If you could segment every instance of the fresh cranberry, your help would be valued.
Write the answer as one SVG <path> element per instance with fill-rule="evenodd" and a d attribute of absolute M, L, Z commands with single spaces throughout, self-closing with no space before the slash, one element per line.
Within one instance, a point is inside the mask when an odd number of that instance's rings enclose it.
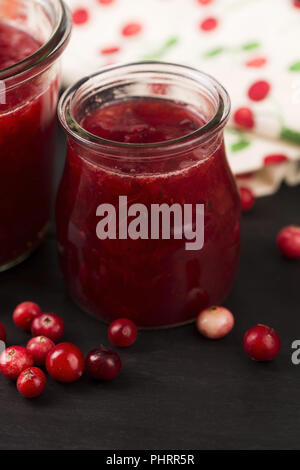
<path fill-rule="evenodd" d="M 298 0 L 293 0 L 293 4 L 295 7 L 300 9 L 300 1 Z"/>
<path fill-rule="evenodd" d="M 233 116 L 233 120 L 237 125 L 246 129 L 252 129 L 255 125 L 254 117 L 253 114 L 252 110 L 246 107 L 243 107 L 236 110 Z"/>
<path fill-rule="evenodd" d="M 117 352 L 111 349 L 102 346 L 99 348 L 97 348 L 89 352 L 86 359 L 86 369 L 89 375 L 95 379 L 101 380 L 110 381 L 116 378 L 119 374 L 121 370 L 122 365 L 121 360 Z"/>
<path fill-rule="evenodd" d="M 282 229 L 277 236 L 277 246 L 279 250 L 285 257 L 293 259 L 300 259 L 300 226 L 291 225 Z"/>
<path fill-rule="evenodd" d="M 42 312 L 40 307 L 36 303 L 27 301 L 18 305 L 15 309 L 13 313 L 13 320 L 16 325 L 20 328 L 24 330 L 30 330 L 33 319 L 40 315 Z"/>
<path fill-rule="evenodd" d="M 84 357 L 80 349 L 76 346 L 70 343 L 61 343 L 55 346 L 48 354 L 46 360 L 46 367 L 49 374 L 56 380 L 60 382 L 69 383 L 73 382 L 77 380 L 82 376 L 84 369 Z"/>
<path fill-rule="evenodd" d="M 197 0 L 200 5 L 207 5 L 211 3 L 212 3 L 213 0 Z"/>
<path fill-rule="evenodd" d="M 264 165 L 268 165 L 281 163 L 285 162 L 289 160 L 287 156 L 284 154 L 269 154 L 271 155 L 267 155 L 264 159 Z"/>
<path fill-rule="evenodd" d="M 0 340 L 4 342 L 6 341 L 6 330 L 3 324 L 0 321 Z"/>
<path fill-rule="evenodd" d="M 107 55 L 114 54 L 120 51 L 120 48 L 116 46 L 112 46 L 110 47 L 102 48 L 101 50 L 101 54 L 103 55 Z"/>
<path fill-rule="evenodd" d="M 49 352 L 53 349 L 55 345 L 53 341 L 50 339 L 44 336 L 38 336 L 29 340 L 26 347 L 27 349 L 31 354 L 33 358 L 35 364 L 41 366 L 45 364 L 46 358 Z"/>
<path fill-rule="evenodd" d="M 208 17 L 210 18 L 207 18 L 200 23 L 200 27 L 203 31 L 208 32 L 214 30 L 218 25 L 218 21 L 217 19 L 213 17 Z"/>
<path fill-rule="evenodd" d="M 273 359 L 277 356 L 280 351 L 281 343 L 279 335 L 275 331 L 275 330 L 265 325 L 259 324 L 249 329 L 245 334 L 244 339 L 244 348 L 246 353 L 253 359 L 260 361 L 269 361 Z"/>
<path fill-rule="evenodd" d="M 108 332 L 108 337 L 112 344 L 118 347 L 127 347 L 132 345 L 136 341 L 138 332 L 135 324 L 130 320 L 125 318 L 121 318 L 112 322 L 109 327 Z"/>
<path fill-rule="evenodd" d="M 255 197 L 252 191 L 248 188 L 244 187 L 240 187 L 239 190 L 240 194 L 241 206 L 243 212 L 247 212 L 248 211 L 254 206 L 255 202 Z"/>
<path fill-rule="evenodd" d="M 270 91 L 271 87 L 269 83 L 266 81 L 262 80 L 256 82 L 249 88 L 248 93 L 249 98 L 254 101 L 260 101 L 266 98 Z"/>
<path fill-rule="evenodd" d="M 64 332 L 64 323 L 60 316 L 52 313 L 43 313 L 34 319 L 31 326 L 31 331 L 33 336 L 45 336 L 55 342 L 59 341 L 62 336 Z"/>
<path fill-rule="evenodd" d="M 234 318 L 232 314 L 229 310 L 224 307 L 220 306 L 213 306 L 205 309 L 200 312 L 197 318 L 196 324 L 199 332 L 204 336 L 211 339 L 218 339 L 223 337 L 227 335 L 232 329 L 234 325 Z"/>
<path fill-rule="evenodd" d="M 33 358 L 29 351 L 25 348 L 20 346 L 11 346 L 3 351 L 0 356 L 0 372 L 6 377 L 13 380 L 17 380 L 18 377 L 23 370 L 34 365 Z"/>
<path fill-rule="evenodd" d="M 17 380 L 17 388 L 20 394 L 27 398 L 34 398 L 40 396 L 43 392 L 46 386 L 46 377 L 43 371 L 36 367 L 31 367 L 24 370 L 19 376 Z"/>
<path fill-rule="evenodd" d="M 87 10 L 83 8 L 79 8 L 75 10 L 72 15 L 74 24 L 77 25 L 81 25 L 86 23 L 89 19 L 89 15 L 88 10 Z"/>
<path fill-rule="evenodd" d="M 267 63 L 267 59 L 264 57 L 257 57 L 252 59 L 251 59 L 246 62 L 246 66 L 251 67 L 256 67 L 258 68 L 263 66 Z"/>
<path fill-rule="evenodd" d="M 122 35 L 127 37 L 139 34 L 141 32 L 142 28 L 141 24 L 133 22 L 131 23 L 129 23 L 123 27 L 122 31 Z"/>

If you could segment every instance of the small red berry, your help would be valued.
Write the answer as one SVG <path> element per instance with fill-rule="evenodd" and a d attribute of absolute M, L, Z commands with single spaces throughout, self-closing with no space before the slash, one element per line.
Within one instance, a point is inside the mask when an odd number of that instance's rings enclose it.
<path fill-rule="evenodd" d="M 34 363 L 33 358 L 29 351 L 25 348 L 20 346 L 11 346 L 3 351 L 0 356 L 0 372 L 6 377 L 12 380 L 16 380 L 22 371 L 27 368 L 33 366 Z"/>
<path fill-rule="evenodd" d="M 60 316 L 52 313 L 43 313 L 34 319 L 31 326 L 31 331 L 33 336 L 45 336 L 55 342 L 59 341 L 62 336 L 64 332 L 64 323 Z"/>
<path fill-rule="evenodd" d="M 259 324 L 254 326 L 247 331 L 244 336 L 244 348 L 246 353 L 253 359 L 260 361 L 269 361 L 273 359 L 278 355 L 280 351 L 281 343 L 279 335 L 275 331 L 275 330 L 265 325 Z"/>
<path fill-rule="evenodd" d="M 218 21 L 217 19 L 213 17 L 208 17 L 210 18 L 207 18 L 200 23 L 200 27 L 203 31 L 208 32 L 214 30 L 218 25 Z"/>
<path fill-rule="evenodd" d="M 276 164 L 288 161 L 288 157 L 286 155 L 282 154 L 269 154 L 271 155 L 267 155 L 264 159 L 264 165 L 267 165 Z"/>
<path fill-rule="evenodd" d="M 49 374 L 56 380 L 60 382 L 66 383 L 70 383 L 75 381 L 79 379 L 82 375 L 84 370 L 84 357 L 80 349 L 76 346 L 70 343 L 60 343 L 53 348 L 48 354 L 46 360 L 46 368 Z"/>
<path fill-rule="evenodd" d="M 74 24 L 79 25 L 85 24 L 89 19 L 89 11 L 83 8 L 79 8 L 75 10 L 72 15 Z"/>
<path fill-rule="evenodd" d="M 200 5 L 207 5 L 211 3 L 212 3 L 213 0 L 197 0 Z"/>
<path fill-rule="evenodd" d="M 242 107 L 242 108 L 237 109 L 234 114 L 233 117 L 234 122 L 239 126 L 247 129 L 251 129 L 254 128 L 255 124 L 254 118 L 252 110 L 246 107 Z"/>
<path fill-rule="evenodd" d="M 43 392 L 46 386 L 46 377 L 43 371 L 36 367 L 31 367 L 24 370 L 19 376 L 17 380 L 17 388 L 20 394 L 27 398 L 34 398 L 40 396 Z"/>
<path fill-rule="evenodd" d="M 26 347 L 27 349 L 31 354 L 33 358 L 35 364 L 41 366 L 45 364 L 46 358 L 49 352 L 53 349 L 55 345 L 53 341 L 50 339 L 44 336 L 38 336 L 29 340 Z"/>
<path fill-rule="evenodd" d="M 112 46 L 110 47 L 102 48 L 101 50 L 101 54 L 103 55 L 107 55 L 114 54 L 120 51 L 120 48 L 116 46 Z"/>
<path fill-rule="evenodd" d="M 277 246 L 280 252 L 286 257 L 292 259 L 300 259 L 300 226 L 291 225 L 282 229 L 277 236 Z"/>
<path fill-rule="evenodd" d="M 241 206 L 243 212 L 249 211 L 254 206 L 255 202 L 255 197 L 252 191 L 248 188 L 244 187 L 240 187 L 239 190 L 240 194 Z"/>
<path fill-rule="evenodd" d="M 130 320 L 125 318 L 121 318 L 112 322 L 109 327 L 108 332 L 108 337 L 112 344 L 118 347 L 127 347 L 132 345 L 136 341 L 138 332 L 135 324 Z"/>
<path fill-rule="evenodd" d="M 256 67 L 258 68 L 263 66 L 267 63 L 267 59 L 264 57 L 256 57 L 251 59 L 246 62 L 246 66 L 251 67 Z"/>
<path fill-rule="evenodd" d="M 16 325 L 17 326 L 22 329 L 28 331 L 30 330 L 33 319 L 40 315 L 42 312 L 40 307 L 36 303 L 27 301 L 20 304 L 16 307 L 13 313 L 13 320 Z"/>
<path fill-rule="evenodd" d="M 249 88 L 248 93 L 249 98 L 254 101 L 260 101 L 266 98 L 270 91 L 271 87 L 269 83 L 266 81 L 262 80 L 256 82 Z"/>
<path fill-rule="evenodd" d="M 99 348 L 97 348 L 89 352 L 86 359 L 86 369 L 89 375 L 95 379 L 100 380 L 110 381 L 116 378 L 119 374 L 121 370 L 122 365 L 121 360 L 117 352 L 111 349 L 102 346 Z"/>
<path fill-rule="evenodd" d="M 6 341 L 6 330 L 3 324 L 0 321 L 0 340 L 4 342 Z"/>
<path fill-rule="evenodd" d="M 122 28 L 122 35 L 127 37 L 139 34 L 141 32 L 142 28 L 141 24 L 139 23 L 131 22 L 133 23 L 129 23 Z"/>
<path fill-rule="evenodd" d="M 293 4 L 295 7 L 300 9 L 300 0 L 293 0 Z"/>
<path fill-rule="evenodd" d="M 211 339 L 218 339 L 223 337 L 227 335 L 232 329 L 234 325 L 234 318 L 232 314 L 229 310 L 224 307 L 220 306 L 213 306 L 205 309 L 200 312 L 197 318 L 196 325 L 199 332 L 204 336 Z"/>

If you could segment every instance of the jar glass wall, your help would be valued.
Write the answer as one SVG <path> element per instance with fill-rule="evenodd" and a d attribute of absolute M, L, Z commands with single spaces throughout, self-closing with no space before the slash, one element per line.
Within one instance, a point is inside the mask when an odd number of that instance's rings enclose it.
<path fill-rule="evenodd" d="M 144 62 L 113 67 L 82 80 L 64 93 L 59 105 L 59 117 L 68 137 L 67 159 L 57 199 L 56 212 L 57 235 L 61 268 L 71 296 L 82 309 L 108 322 L 120 317 L 130 318 L 140 327 L 163 327 L 182 324 L 192 320 L 203 307 L 222 302 L 232 287 L 239 261 L 239 237 L 240 207 L 237 189 L 226 159 L 223 138 L 223 129 L 228 117 L 230 105 L 227 93 L 217 81 L 203 73 L 188 67 L 158 62 Z M 96 135 L 82 123 L 98 109 L 113 110 L 108 106 L 115 105 L 112 117 L 117 121 L 126 110 L 127 99 L 139 104 L 141 113 L 167 113 L 165 117 L 169 121 L 172 103 L 186 112 L 193 108 L 204 121 L 202 125 L 175 139 L 150 143 L 113 141 Z M 116 210 L 112 213 L 117 225 L 116 233 L 104 234 L 100 231 L 101 216 L 109 216 L 110 207 Z M 158 207 L 170 209 L 165 220 L 159 215 L 162 224 L 155 233 L 150 229 L 153 213 Z M 139 209 L 145 211 L 138 221 L 145 226 L 130 234 L 130 225 Z M 137 137 L 143 139 L 148 131 L 137 126 Z M 174 203 L 181 211 L 181 218 L 176 220 Z M 170 227 L 165 234 L 163 224 L 169 221 Z M 182 119 L 180 125 L 189 125 L 189 119 Z M 184 219 L 189 209 L 192 218 Z M 191 235 L 195 238 L 193 246 Z"/>
<path fill-rule="evenodd" d="M 1 38 L 0 65 L 0 163 L 1 167 L 0 178 L 0 271 L 10 268 L 25 258 L 38 246 L 49 226 L 53 171 L 57 100 L 60 86 L 60 75 L 59 58 L 68 41 L 71 28 L 70 16 L 61 0 L 0 0 L 0 34 Z"/>

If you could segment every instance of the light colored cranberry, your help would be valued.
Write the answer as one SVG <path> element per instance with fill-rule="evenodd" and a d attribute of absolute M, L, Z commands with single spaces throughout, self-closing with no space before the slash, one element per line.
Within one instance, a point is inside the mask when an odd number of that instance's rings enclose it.
<path fill-rule="evenodd" d="M 213 306 L 205 309 L 200 312 L 197 318 L 196 322 L 198 331 L 204 336 L 211 339 L 218 339 L 223 337 L 227 335 L 232 329 L 234 325 L 234 319 L 233 315 L 229 310 L 224 307 L 220 306 Z"/>
<path fill-rule="evenodd" d="M 16 380 L 22 371 L 27 368 L 33 366 L 34 362 L 31 353 L 23 347 L 19 346 L 11 346 L 3 351 L 0 356 L 0 372 L 6 377 L 12 380 Z"/>
<path fill-rule="evenodd" d="M 293 259 L 300 259 L 300 226 L 291 225 L 282 229 L 279 233 L 277 237 L 277 246 L 279 250 L 285 257 Z"/>

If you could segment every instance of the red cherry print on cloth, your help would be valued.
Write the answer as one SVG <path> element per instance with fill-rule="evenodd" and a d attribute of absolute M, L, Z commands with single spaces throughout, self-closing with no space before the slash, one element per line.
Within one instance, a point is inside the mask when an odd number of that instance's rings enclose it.
<path fill-rule="evenodd" d="M 74 10 L 72 14 L 74 24 L 77 25 L 81 25 L 87 23 L 89 19 L 89 13 L 87 9 L 83 8 L 79 8 L 75 10 Z"/>
<path fill-rule="evenodd" d="M 268 165 L 282 163 L 288 161 L 289 159 L 286 155 L 282 154 L 269 154 L 271 155 L 267 155 L 264 159 L 264 165 Z"/>
<path fill-rule="evenodd" d="M 200 29 L 206 32 L 209 32 L 215 29 L 218 25 L 218 21 L 216 18 L 212 17 L 208 17 L 200 23 Z"/>
<path fill-rule="evenodd" d="M 263 66 L 267 63 L 267 59 L 264 57 L 255 57 L 257 58 L 253 58 L 247 61 L 246 64 L 247 67 L 254 67 L 258 68 Z"/>
<path fill-rule="evenodd" d="M 109 5 L 113 3 L 114 3 L 115 0 L 98 0 L 98 3 L 102 5 Z"/>
<path fill-rule="evenodd" d="M 242 108 L 237 109 L 234 114 L 233 117 L 234 122 L 239 126 L 248 129 L 250 129 L 254 128 L 255 124 L 253 113 L 251 109 L 246 107 L 242 107 Z"/>
<path fill-rule="evenodd" d="M 251 85 L 251 86 L 248 91 L 248 97 L 253 101 L 260 101 L 265 99 L 269 93 L 271 88 L 270 84 L 266 81 L 264 80 L 260 80 Z"/>
<path fill-rule="evenodd" d="M 106 47 L 101 49 L 101 51 L 100 51 L 102 55 L 107 55 L 114 54 L 120 51 L 120 48 L 116 46 L 109 46 L 111 47 Z"/>
<path fill-rule="evenodd" d="M 122 29 L 122 35 L 126 37 L 128 37 L 136 35 L 140 33 L 142 29 L 142 25 L 140 23 L 134 22 L 133 22 L 126 24 Z"/>
<path fill-rule="evenodd" d="M 201 5 L 207 5 L 211 3 L 212 3 L 213 0 L 197 0 L 197 2 Z"/>

